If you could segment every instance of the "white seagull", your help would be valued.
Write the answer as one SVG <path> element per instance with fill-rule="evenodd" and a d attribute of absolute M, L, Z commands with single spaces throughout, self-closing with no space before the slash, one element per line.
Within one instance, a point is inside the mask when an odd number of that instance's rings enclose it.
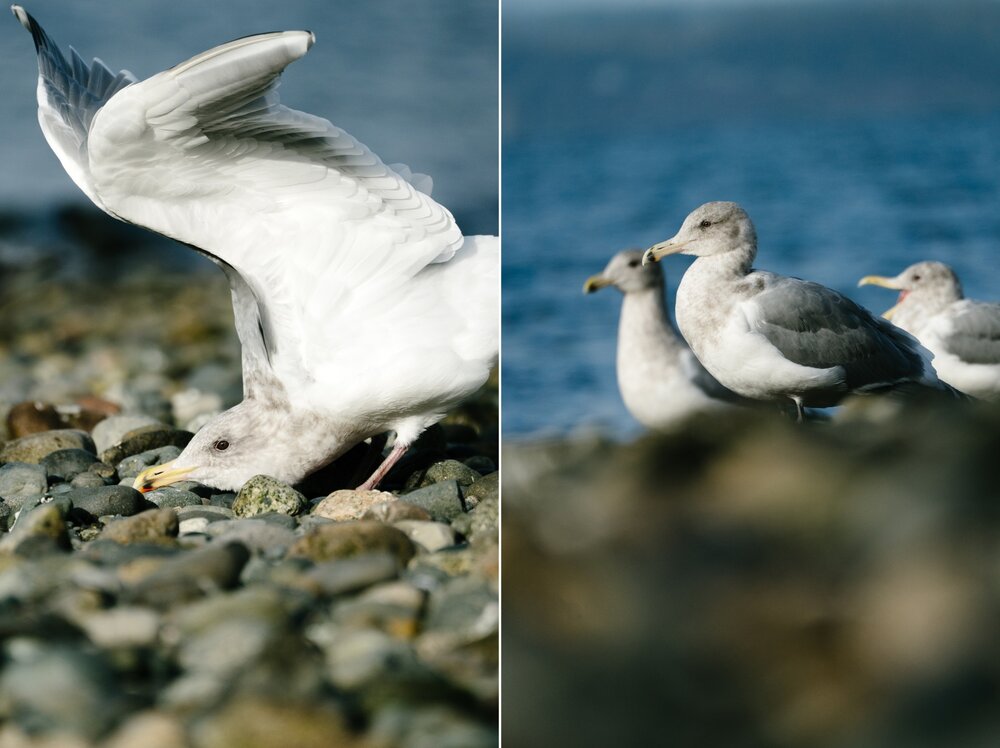
<path fill-rule="evenodd" d="M 666 306 L 663 273 L 659 264 L 642 264 L 642 250 L 630 249 L 616 253 L 602 272 L 587 279 L 583 288 L 585 294 L 613 285 L 623 294 L 617 341 L 616 370 L 619 389 L 626 407 L 635 419 L 648 428 L 656 430 L 672 429 L 695 413 L 715 409 L 743 399 L 726 388 L 707 372 L 672 325 Z"/>
<path fill-rule="evenodd" d="M 682 277 L 675 302 L 678 326 L 704 367 L 724 385 L 746 398 L 768 401 L 794 401 L 801 421 L 804 406 L 825 407 L 837 404 L 848 394 L 905 388 L 953 390 L 939 381 L 930 361 L 931 356 L 911 335 L 875 316 L 841 294 L 818 284 L 751 268 L 757 252 L 757 235 L 748 214 L 734 202 L 708 202 L 690 213 L 675 236 L 646 250 L 642 262 L 655 262 L 667 254 L 682 253 L 698 257 Z"/>
<path fill-rule="evenodd" d="M 11 11 L 34 38 L 40 72 L 38 85 L 39 121 L 45 138 L 72 179 L 97 206 L 113 216 L 184 242 L 213 259 L 228 276 L 242 353 L 244 401 L 205 424 L 175 461 L 147 470 L 135 483 L 145 491 L 185 479 L 232 491 L 261 472 L 293 484 L 368 437 L 390 430 L 397 434 L 394 448 L 362 488 L 375 486 L 421 432 L 483 384 L 498 355 L 499 246 L 496 236 L 463 236 L 449 211 L 428 197 L 426 183 L 403 167 L 388 166 L 360 142 L 326 120 L 280 105 L 276 88 L 282 70 L 309 50 L 315 38 L 305 30 L 269 33 L 239 39 L 212 49 L 139 83 L 128 71 L 113 73 L 98 59 L 88 65 L 72 48 L 68 61 L 33 18 L 16 4 Z"/>
<path fill-rule="evenodd" d="M 917 338 L 934 355 L 934 366 L 940 378 L 965 393 L 985 400 L 1000 401 L 1000 304 L 965 299 L 959 278 L 949 266 L 939 262 L 927 261 L 911 265 L 895 277 L 869 275 L 859 280 L 859 285 L 876 285 L 900 291 L 898 303 L 882 315 Z"/>

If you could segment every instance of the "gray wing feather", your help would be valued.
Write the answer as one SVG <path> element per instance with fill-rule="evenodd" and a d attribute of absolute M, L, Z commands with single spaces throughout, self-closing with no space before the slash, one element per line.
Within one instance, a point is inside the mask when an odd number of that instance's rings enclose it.
<path fill-rule="evenodd" d="M 952 319 L 952 332 L 944 342 L 945 348 L 964 362 L 971 364 L 1000 364 L 1000 305 L 980 302 L 971 302 Z"/>
<path fill-rule="evenodd" d="M 885 320 L 876 317 L 842 294 L 818 284 L 794 278 L 779 278 L 772 286 L 754 299 L 760 313 L 754 327 L 762 334 L 788 359 L 801 365 L 819 368 L 843 367 L 845 371 L 845 385 L 850 390 L 867 389 L 910 379 L 919 379 L 923 375 L 925 362 L 918 343 L 909 335 Z"/>

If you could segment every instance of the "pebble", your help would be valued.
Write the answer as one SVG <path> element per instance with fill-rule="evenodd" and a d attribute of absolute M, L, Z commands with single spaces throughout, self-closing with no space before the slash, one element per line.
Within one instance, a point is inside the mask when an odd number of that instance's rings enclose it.
<path fill-rule="evenodd" d="M 34 557 L 54 552 L 69 551 L 71 546 L 65 522 L 65 510 L 62 504 L 48 503 L 36 507 L 28 511 L 22 510 L 11 532 L 0 539 L 0 552 Z"/>
<path fill-rule="evenodd" d="M 64 425 L 63 421 L 55 407 L 51 404 L 38 401 L 25 401 L 12 406 L 6 417 L 7 429 L 10 437 L 15 439 L 34 433 L 57 429 Z"/>
<path fill-rule="evenodd" d="M 204 517 L 192 517 L 179 521 L 179 535 L 189 535 L 203 533 L 207 534 L 207 529 L 210 524 L 209 520 Z"/>
<path fill-rule="evenodd" d="M 39 464 L 45 456 L 62 449 L 83 449 L 90 452 L 95 452 L 93 440 L 86 432 L 69 429 L 60 429 L 31 434 L 15 439 L 6 443 L 0 451 L 0 463 L 21 462 Z"/>
<path fill-rule="evenodd" d="M 391 554 L 404 566 L 416 553 L 413 544 L 405 533 L 391 526 L 369 520 L 360 520 L 341 523 L 333 523 L 317 526 L 301 537 L 293 544 L 288 553 L 289 557 L 305 557 L 317 562 L 350 557 L 382 550 Z"/>
<path fill-rule="evenodd" d="M 463 487 L 470 486 L 481 477 L 479 473 L 461 462 L 449 459 L 437 462 L 429 466 L 426 470 L 413 473 L 405 484 L 407 489 L 419 488 L 449 480 L 454 480 L 458 485 Z"/>
<path fill-rule="evenodd" d="M 221 520 L 207 525 L 203 531 L 211 537 L 226 541 L 238 541 L 255 553 L 262 553 L 280 555 L 296 541 L 297 537 L 291 529 L 262 519 L 244 518 L 245 519 Z"/>
<path fill-rule="evenodd" d="M 432 517 L 427 510 L 403 500 L 395 500 L 377 503 L 370 507 L 364 514 L 363 519 L 370 519 L 390 524 L 404 520 L 420 520 L 429 521 Z"/>
<path fill-rule="evenodd" d="M 79 618 L 79 622 L 87 636 L 94 645 L 100 648 L 110 649 L 150 647 L 156 645 L 161 624 L 161 615 L 152 609 L 145 607 L 121 605 L 107 610 L 94 610 Z"/>
<path fill-rule="evenodd" d="M 191 748 L 182 722 L 178 717 L 157 711 L 147 711 L 134 714 L 122 724 L 101 744 L 101 748 Z"/>
<path fill-rule="evenodd" d="M 95 454 L 82 449 L 70 448 L 55 451 L 45 456 L 40 463 L 49 477 L 65 481 L 70 481 L 78 475 L 89 470 L 91 465 L 99 462 Z"/>
<path fill-rule="evenodd" d="M 363 491 L 347 489 L 341 489 L 333 492 L 316 504 L 312 509 L 311 514 L 337 521 L 357 520 L 362 518 L 372 506 L 382 503 L 387 503 L 395 502 L 396 498 L 394 494 L 385 491 L 371 490 Z"/>
<path fill-rule="evenodd" d="M 180 447 L 169 445 L 144 451 L 126 457 L 117 463 L 116 472 L 122 481 L 131 484 L 140 472 L 150 467 L 162 464 L 176 458 L 181 452 Z"/>
<path fill-rule="evenodd" d="M 304 496 L 289 485 L 268 476 L 259 475 L 253 477 L 240 489 L 232 506 L 233 511 L 237 516 L 250 517 L 266 513 L 275 512 L 290 515 L 298 515 L 306 509 L 308 502 Z"/>
<path fill-rule="evenodd" d="M 179 489 L 174 486 L 166 486 L 155 490 L 144 493 L 143 497 L 148 501 L 160 508 L 164 509 L 169 508 L 177 508 L 191 506 L 202 506 L 202 500 L 199 496 L 190 491 Z"/>
<path fill-rule="evenodd" d="M 137 428 L 125 434 L 120 441 L 100 453 L 101 461 L 108 464 L 117 465 L 126 457 L 168 446 L 183 448 L 194 435 L 190 432 L 157 424 L 153 424 Z"/>
<path fill-rule="evenodd" d="M 497 541 L 499 532 L 499 496 L 495 494 L 481 500 L 478 504 L 467 513 L 457 517 L 451 524 L 454 529 L 469 539 L 473 543 Z"/>
<path fill-rule="evenodd" d="M 203 518 L 210 522 L 231 519 L 234 517 L 233 511 L 224 507 L 219 507 L 208 505 L 202 505 L 198 506 L 187 506 L 176 508 L 178 518 L 182 521 L 192 518 Z"/>
<path fill-rule="evenodd" d="M 120 414 L 109 416 L 96 425 L 92 432 L 96 452 L 102 453 L 122 441 L 126 434 L 144 426 L 166 426 L 153 417 L 141 414 Z"/>
<path fill-rule="evenodd" d="M 140 543 L 166 543 L 173 544 L 178 534 L 179 529 L 177 513 L 172 509 L 151 509 L 127 518 L 114 521 L 106 525 L 100 536 L 103 539 L 125 544 Z"/>
<path fill-rule="evenodd" d="M 16 511 L 28 500 L 42 498 L 48 487 L 48 482 L 45 470 L 41 465 L 16 462 L 11 462 L 0 467 L 0 496 L 6 504 Z"/>
<path fill-rule="evenodd" d="M 401 498 L 405 501 L 425 509 L 435 521 L 450 522 L 459 516 L 465 511 L 458 483 L 454 480 L 444 480 L 404 494 Z"/>
<path fill-rule="evenodd" d="M 238 543 L 230 543 L 222 545 L 213 545 L 180 554 L 158 564 L 151 573 L 135 581 L 125 598 L 136 603 L 147 604 L 157 608 L 165 608 L 178 603 L 198 598 L 219 590 L 232 588 L 238 583 L 240 573 L 250 555 L 246 547 Z"/>
<path fill-rule="evenodd" d="M 434 552 L 455 545 L 455 531 L 447 524 L 430 521 L 408 520 L 394 522 L 393 526 L 405 532 L 412 541 L 428 552 Z"/>
<path fill-rule="evenodd" d="M 286 699 L 265 699 L 253 696 L 244 696 L 232 700 L 220 711 L 203 719 L 194 730 L 194 741 L 198 748 L 272 748 L 276 746 L 293 746 L 297 748 L 363 748 L 370 744 L 353 734 L 340 713 L 329 708 L 312 703 L 303 703 Z"/>
<path fill-rule="evenodd" d="M 83 510 L 95 517 L 110 515 L 132 516 L 141 510 L 145 503 L 140 493 L 129 486 L 112 485 L 93 488 L 76 488 L 64 494 L 72 503 L 75 508 Z"/>
<path fill-rule="evenodd" d="M 304 574 L 304 581 L 307 587 L 321 595 L 339 595 L 359 591 L 377 583 L 396 578 L 399 573 L 400 566 L 396 557 L 386 552 L 371 552 L 349 558 L 319 563 Z"/>
<path fill-rule="evenodd" d="M 492 500 L 496 503 L 499 499 L 499 472 L 492 472 L 481 477 L 464 490 L 463 497 L 469 510 L 484 500 Z"/>

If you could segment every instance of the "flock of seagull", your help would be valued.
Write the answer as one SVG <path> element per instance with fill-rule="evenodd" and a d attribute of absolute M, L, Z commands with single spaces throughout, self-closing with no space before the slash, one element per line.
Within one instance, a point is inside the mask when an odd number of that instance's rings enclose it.
<path fill-rule="evenodd" d="M 588 279 L 583 288 L 587 293 L 612 285 L 624 294 L 618 334 L 617 377 L 625 406 L 640 423 L 652 429 L 670 429 L 695 412 L 736 403 L 772 403 L 792 408 L 800 421 L 805 407 L 832 407 L 851 394 L 884 393 L 910 395 L 934 393 L 1000 402 L 1000 304 L 965 300 L 959 280 L 951 268 L 941 262 L 919 262 L 893 277 L 868 275 L 858 285 L 876 285 L 900 291 L 898 303 L 879 318 L 840 293 L 816 283 L 752 268 L 758 243 L 752 220 L 742 207 L 732 202 L 709 202 L 691 212 L 675 236 L 644 251 L 628 249 L 615 255 L 603 272 Z M 669 320 L 659 259 L 679 252 L 697 257 L 683 276 L 676 294 L 677 331 Z"/>

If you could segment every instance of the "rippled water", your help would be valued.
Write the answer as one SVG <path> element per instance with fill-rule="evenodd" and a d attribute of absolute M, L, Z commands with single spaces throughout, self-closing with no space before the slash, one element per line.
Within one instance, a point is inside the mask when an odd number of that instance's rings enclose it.
<path fill-rule="evenodd" d="M 894 274 L 915 260 L 936 259 L 954 265 L 970 297 L 1000 300 L 1000 118 L 988 116 L 965 118 L 939 116 L 856 120 L 835 124 L 788 123 L 666 129 L 641 135 L 598 133 L 506 138 L 503 159 L 504 235 L 504 346 L 503 351 L 504 429 L 507 436 L 562 432 L 591 425 L 625 436 L 638 428 L 619 401 L 614 374 L 614 348 L 620 297 L 612 288 L 585 298 L 580 289 L 586 277 L 601 270 L 612 253 L 629 246 L 643 247 L 673 235 L 688 212 L 707 200 L 724 199 L 742 202 L 756 223 L 759 239 L 758 267 L 815 280 L 840 290 L 876 312 L 895 303 L 891 291 L 854 286 L 865 273 Z M 665 263 L 671 297 L 691 258 L 673 257 Z"/>

